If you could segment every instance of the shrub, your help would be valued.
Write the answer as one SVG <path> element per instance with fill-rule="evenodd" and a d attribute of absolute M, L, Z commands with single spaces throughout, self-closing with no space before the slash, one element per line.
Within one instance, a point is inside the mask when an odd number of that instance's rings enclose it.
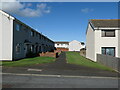
<path fill-rule="evenodd" d="M 39 55 L 39 53 L 34 53 L 30 51 L 26 54 L 27 59 L 28 58 L 32 58 L 35 57 Z"/>

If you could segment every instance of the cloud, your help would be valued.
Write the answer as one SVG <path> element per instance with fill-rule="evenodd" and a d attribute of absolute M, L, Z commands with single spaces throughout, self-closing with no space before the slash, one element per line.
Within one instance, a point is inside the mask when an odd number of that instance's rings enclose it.
<path fill-rule="evenodd" d="M 34 8 L 31 7 L 33 6 L 32 3 L 22 3 L 18 1 L 14 0 L 12 1 L 14 2 L 3 2 L 2 5 L 2 10 L 3 10 L 12 14 L 14 14 L 25 17 L 39 17 L 43 15 L 44 14 L 50 13 L 50 8 L 46 5 L 48 4 L 42 3 L 40 3 L 36 4 Z"/>
<path fill-rule="evenodd" d="M 81 9 L 81 12 L 86 13 L 92 12 L 94 10 L 92 9 L 88 8 L 85 8 Z"/>

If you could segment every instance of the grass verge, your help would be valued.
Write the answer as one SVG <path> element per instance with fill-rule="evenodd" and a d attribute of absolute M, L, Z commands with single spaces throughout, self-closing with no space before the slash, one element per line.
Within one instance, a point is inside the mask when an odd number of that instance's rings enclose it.
<path fill-rule="evenodd" d="M 103 65 L 96 62 L 91 61 L 88 59 L 82 56 L 80 56 L 80 53 L 76 52 L 66 52 L 67 62 L 71 64 L 75 64 L 89 67 L 94 68 L 100 69 L 103 70 L 114 71 L 114 70 L 108 67 Z"/>
<path fill-rule="evenodd" d="M 23 59 L 16 61 L 0 61 L 2 62 L 2 66 L 16 67 L 24 66 L 28 66 L 37 64 L 50 63 L 51 63 L 55 61 L 55 58 L 53 57 L 36 57 L 32 58 L 29 58 Z"/>

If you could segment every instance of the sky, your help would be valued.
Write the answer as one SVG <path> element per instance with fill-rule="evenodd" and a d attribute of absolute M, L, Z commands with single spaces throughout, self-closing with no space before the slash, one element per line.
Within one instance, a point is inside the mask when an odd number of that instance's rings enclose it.
<path fill-rule="evenodd" d="M 21 21 L 25 23 L 43 34 L 49 38 L 54 41 L 68 41 L 77 40 L 81 42 L 86 42 L 86 31 L 89 19 L 117 19 L 118 17 L 118 3 L 116 2 L 17 2 L 17 1 L 14 3 L 11 2 L 7 3 L 2 3 L 2 9 L 9 13 Z"/>

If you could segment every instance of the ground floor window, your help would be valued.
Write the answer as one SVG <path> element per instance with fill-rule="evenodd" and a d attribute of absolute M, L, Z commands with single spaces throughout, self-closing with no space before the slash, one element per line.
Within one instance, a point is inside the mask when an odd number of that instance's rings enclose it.
<path fill-rule="evenodd" d="M 102 47 L 102 54 L 113 56 L 115 56 L 115 47 Z"/>
<path fill-rule="evenodd" d="M 19 54 L 20 52 L 20 48 L 21 50 L 20 44 L 17 44 L 16 47 L 16 53 Z"/>
<path fill-rule="evenodd" d="M 34 45 L 31 45 L 31 52 L 34 52 Z"/>
<path fill-rule="evenodd" d="M 39 52 L 41 52 L 41 46 L 39 46 Z"/>

